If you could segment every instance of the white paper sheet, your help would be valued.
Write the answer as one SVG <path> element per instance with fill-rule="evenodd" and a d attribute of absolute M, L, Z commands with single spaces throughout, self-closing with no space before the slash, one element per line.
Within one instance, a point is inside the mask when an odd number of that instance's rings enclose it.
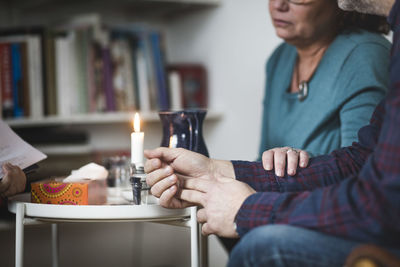
<path fill-rule="evenodd" d="M 24 169 L 48 157 L 47 156 L 27 143 L 18 136 L 4 121 L 0 120 L 0 167 L 5 163 L 8 162 L 14 165 L 18 166 L 22 169 Z M 4 175 L 3 170 L 0 168 L 0 181 Z"/>

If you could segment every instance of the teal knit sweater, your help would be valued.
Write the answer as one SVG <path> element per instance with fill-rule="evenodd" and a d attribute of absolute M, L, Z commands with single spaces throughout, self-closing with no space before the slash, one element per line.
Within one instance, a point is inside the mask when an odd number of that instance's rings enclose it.
<path fill-rule="evenodd" d="M 274 52 L 267 64 L 267 77 L 262 126 L 262 134 L 259 158 L 265 150 L 276 147 L 289 146 L 306 150 L 314 156 L 328 153 L 340 147 L 351 145 L 352 142 L 357 140 L 357 130 L 367 124 L 375 107 L 384 96 L 388 88 L 390 43 L 382 36 L 365 31 L 358 31 L 345 34 L 338 35 L 326 51 L 309 84 L 309 93 L 307 98 L 301 102 L 297 99 L 297 94 L 288 93 L 297 56 L 296 48 L 286 43 L 281 44 Z"/>

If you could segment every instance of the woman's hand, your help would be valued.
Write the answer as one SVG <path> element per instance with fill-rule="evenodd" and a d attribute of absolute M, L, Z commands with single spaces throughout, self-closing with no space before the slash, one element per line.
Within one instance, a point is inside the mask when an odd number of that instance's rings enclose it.
<path fill-rule="evenodd" d="M 280 177 L 284 176 L 286 164 L 287 162 L 287 171 L 288 175 L 292 176 L 296 174 L 296 170 L 298 165 L 302 168 L 307 167 L 309 160 L 309 154 L 304 150 L 296 149 L 289 147 L 282 147 L 280 148 L 275 148 L 265 151 L 262 156 L 262 160 L 263 166 L 265 170 L 270 170 L 275 169 L 275 174 Z"/>
<path fill-rule="evenodd" d="M 5 163 L 2 167 L 3 171 L 5 175 L 1 181 L 0 182 L 0 193 L 1 197 L 9 197 L 16 194 L 21 192 L 25 189 L 26 181 L 26 177 L 23 171 L 17 166 L 13 165 L 9 163 Z"/>

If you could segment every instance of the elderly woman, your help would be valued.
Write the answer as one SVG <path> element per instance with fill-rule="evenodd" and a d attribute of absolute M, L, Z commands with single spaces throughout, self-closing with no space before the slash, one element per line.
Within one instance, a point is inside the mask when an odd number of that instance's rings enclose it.
<path fill-rule="evenodd" d="M 307 165 L 308 155 L 305 151 L 314 156 L 328 153 L 338 148 L 349 145 L 357 139 L 357 130 L 367 123 L 375 107 L 385 94 L 388 86 L 388 68 L 390 43 L 379 33 L 387 33 L 389 29 L 385 18 L 340 10 L 335 0 L 269 0 L 269 7 L 271 18 L 277 35 L 285 41 L 274 51 L 267 64 L 267 79 L 262 126 L 262 138 L 260 148 L 260 157 L 262 156 L 264 168 L 270 170 L 274 168 L 277 176 L 283 176 L 287 157 L 287 170 L 290 175 L 295 174 L 298 162 L 302 168 Z M 301 151 L 293 148 L 305 150 Z"/>

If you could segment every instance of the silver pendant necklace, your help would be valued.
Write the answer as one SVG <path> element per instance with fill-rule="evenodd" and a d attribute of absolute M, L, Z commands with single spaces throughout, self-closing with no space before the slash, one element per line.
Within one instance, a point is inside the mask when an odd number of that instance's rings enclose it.
<path fill-rule="evenodd" d="M 304 101 L 308 96 L 309 92 L 309 82 L 312 78 L 319 64 L 319 62 L 313 67 L 312 71 L 307 80 L 301 80 L 298 85 L 299 92 L 298 90 L 297 95 L 297 97 L 300 102 Z M 296 67 L 296 81 L 300 80 L 299 67 L 299 62 L 297 58 L 295 69 Z"/>
<path fill-rule="evenodd" d="M 308 82 L 306 81 L 301 81 L 299 84 L 298 88 L 299 88 L 298 94 L 297 96 L 299 101 L 301 102 L 307 98 L 308 94 Z"/>
<path fill-rule="evenodd" d="M 315 67 L 308 80 L 303 80 L 298 83 L 298 88 L 297 97 L 300 102 L 304 101 L 307 97 L 309 92 L 309 81 L 313 75 L 315 71 Z M 296 74 L 295 72 L 296 78 L 296 82 L 300 79 L 299 70 L 299 63 L 297 59 L 295 68 Z"/>

